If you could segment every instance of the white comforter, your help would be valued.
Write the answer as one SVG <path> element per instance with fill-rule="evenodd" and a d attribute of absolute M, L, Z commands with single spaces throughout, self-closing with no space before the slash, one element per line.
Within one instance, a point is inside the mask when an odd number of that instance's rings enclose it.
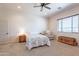
<path fill-rule="evenodd" d="M 28 39 L 27 38 L 26 47 L 27 45 L 28 49 L 32 49 L 30 48 L 41 46 L 47 44 L 49 46 L 50 46 L 50 42 L 48 37 L 47 37 L 43 35 L 39 34 L 37 35 L 30 35 Z"/>

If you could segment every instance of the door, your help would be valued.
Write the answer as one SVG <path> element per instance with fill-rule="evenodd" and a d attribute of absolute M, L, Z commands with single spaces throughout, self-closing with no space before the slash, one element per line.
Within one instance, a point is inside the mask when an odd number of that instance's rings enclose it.
<path fill-rule="evenodd" d="M 0 42 L 3 41 L 5 41 L 8 37 L 8 21 L 7 20 L 0 17 Z"/>

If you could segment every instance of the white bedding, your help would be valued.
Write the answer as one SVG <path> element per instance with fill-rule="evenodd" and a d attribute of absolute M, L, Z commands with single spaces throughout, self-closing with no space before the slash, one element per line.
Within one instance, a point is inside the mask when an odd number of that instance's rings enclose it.
<path fill-rule="evenodd" d="M 34 33 L 34 35 L 30 35 L 28 39 L 27 40 L 26 45 L 28 49 L 32 49 L 30 48 L 41 46 L 47 44 L 49 47 L 50 45 L 50 43 L 49 38 L 43 35 L 39 34 L 35 35 Z"/>

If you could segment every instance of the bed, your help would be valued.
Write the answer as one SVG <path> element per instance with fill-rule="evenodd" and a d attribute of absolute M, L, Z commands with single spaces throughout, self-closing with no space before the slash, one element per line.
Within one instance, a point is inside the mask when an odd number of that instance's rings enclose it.
<path fill-rule="evenodd" d="M 35 33 L 34 35 L 30 35 L 27 40 L 26 45 L 26 46 L 29 50 L 33 48 L 33 47 L 37 47 L 41 46 L 46 45 L 50 46 L 50 41 L 48 37 L 43 35 L 39 34 L 36 35 Z"/>

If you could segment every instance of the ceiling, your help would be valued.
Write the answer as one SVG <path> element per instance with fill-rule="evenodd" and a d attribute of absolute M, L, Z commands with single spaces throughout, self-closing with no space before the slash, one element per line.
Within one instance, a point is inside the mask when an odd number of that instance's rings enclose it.
<path fill-rule="evenodd" d="M 18 13 L 28 15 L 32 15 L 30 14 L 34 15 L 43 16 L 48 16 L 52 14 L 53 15 L 58 13 L 59 12 L 64 10 L 65 9 L 69 9 L 69 8 L 74 6 L 78 4 L 73 3 L 75 4 L 71 3 L 52 3 L 48 5 L 51 9 L 52 10 L 49 10 L 45 8 L 44 9 L 41 13 L 40 8 L 41 7 L 34 8 L 33 6 L 39 5 L 39 3 L 0 3 L 0 12 L 2 12 L 3 14 L 3 12 L 7 14 L 8 13 Z"/>

